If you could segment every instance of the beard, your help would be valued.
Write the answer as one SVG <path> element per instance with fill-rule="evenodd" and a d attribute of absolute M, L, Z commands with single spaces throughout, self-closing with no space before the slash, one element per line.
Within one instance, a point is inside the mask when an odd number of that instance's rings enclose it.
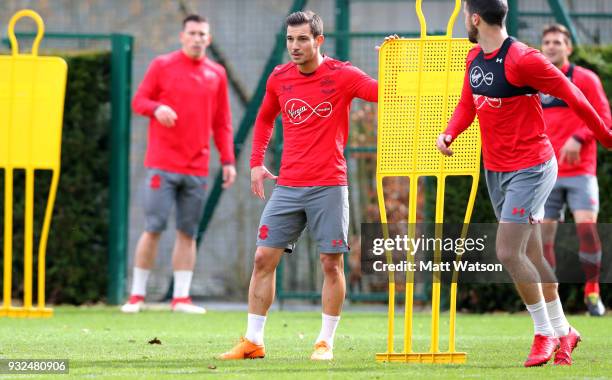
<path fill-rule="evenodd" d="M 479 35 L 478 29 L 472 25 L 471 25 L 467 32 L 468 32 L 468 37 L 469 41 L 475 44 L 478 43 L 478 39 Z"/>

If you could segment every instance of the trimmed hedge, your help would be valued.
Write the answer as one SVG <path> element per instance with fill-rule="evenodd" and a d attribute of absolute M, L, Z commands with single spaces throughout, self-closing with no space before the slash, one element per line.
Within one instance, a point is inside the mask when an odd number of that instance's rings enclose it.
<path fill-rule="evenodd" d="M 69 68 L 64 116 L 61 172 L 57 196 L 53 214 L 47 249 L 46 291 L 48 303 L 69 303 L 78 304 L 98 301 L 104 297 L 107 280 L 108 225 L 109 139 L 110 104 L 110 53 L 91 52 L 90 53 L 65 56 Z M 17 300 L 23 296 L 23 223 L 25 176 L 22 171 L 17 171 L 14 180 L 13 298 Z M 51 176 L 49 172 L 39 171 L 35 177 L 35 252 L 34 273 L 36 282 L 37 249 Z M 0 188 L 4 192 L 4 176 L 2 172 Z M 36 301 L 36 289 L 33 296 Z"/>

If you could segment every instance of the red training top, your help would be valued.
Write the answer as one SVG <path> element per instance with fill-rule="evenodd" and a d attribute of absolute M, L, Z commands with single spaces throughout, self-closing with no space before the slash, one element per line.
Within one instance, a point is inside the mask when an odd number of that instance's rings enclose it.
<path fill-rule="evenodd" d="M 455 138 L 470 126 L 477 114 L 480 124 L 485 168 L 492 171 L 507 172 L 515 171 L 539 164 L 551 158 L 554 152 L 545 131 L 542 107 L 537 93 L 524 94 L 508 97 L 490 97 L 473 94 L 472 85 L 485 86 L 495 82 L 494 76 L 476 68 L 471 68 L 473 62 L 483 50 L 477 45 L 468 53 L 466 73 L 461 98 L 445 132 Z M 499 50 L 483 56 L 485 62 L 499 62 L 508 85 L 518 87 L 528 87 L 563 99 L 594 133 L 604 146 L 612 148 L 612 134 L 581 92 L 553 65 L 537 50 L 516 41 L 509 46 L 504 59 L 497 57 Z"/>
<path fill-rule="evenodd" d="M 573 165 L 559 161 L 559 177 L 565 177 L 583 175 L 596 175 L 597 157 L 597 148 L 596 141 L 592 133 L 581 119 L 564 103 L 559 103 L 559 107 L 552 103 L 550 107 L 544 107 L 544 116 L 547 126 L 546 133 L 549 137 L 558 160 L 560 150 L 569 138 L 573 136 L 583 144 L 580 153 L 580 162 Z M 574 66 L 571 75 L 571 80 L 583 93 L 602 119 L 608 126 L 612 126 L 612 120 L 609 103 L 600 80 L 594 72 L 579 66 Z M 562 67 L 562 72 L 567 75 L 570 68 L 569 62 Z"/>
<path fill-rule="evenodd" d="M 378 82 L 349 63 L 336 60 L 325 56 L 323 62 L 312 74 L 302 74 L 293 62 L 277 66 L 268 78 L 265 96 L 258 114 L 255 126 L 250 164 L 251 168 L 263 165 L 265 152 L 270 139 L 277 115 L 282 112 L 283 135 L 284 141 L 280 172 L 277 184 L 284 186 L 328 186 L 347 185 L 347 167 L 343 151 L 347 142 L 351 101 L 356 97 L 376 103 L 378 96 Z"/>
<path fill-rule="evenodd" d="M 159 169 L 177 173 L 204 176 L 208 174 L 210 132 L 219 151 L 222 164 L 233 164 L 235 160 L 234 154 L 233 137 L 226 74 L 223 67 L 207 58 L 196 60 L 189 58 L 180 50 L 154 58 L 133 99 L 132 106 L 135 112 L 150 118 L 148 133 L 148 145 L 144 163 L 146 167 Z M 174 127 L 166 127 L 160 124 L 154 116 L 154 111 L 161 105 L 166 105 L 173 109 L 177 115 Z"/>

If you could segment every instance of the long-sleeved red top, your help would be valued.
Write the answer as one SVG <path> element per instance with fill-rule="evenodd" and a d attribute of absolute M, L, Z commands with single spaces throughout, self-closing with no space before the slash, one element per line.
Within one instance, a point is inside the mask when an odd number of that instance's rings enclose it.
<path fill-rule="evenodd" d="M 132 101 L 133 110 L 137 113 L 149 117 L 148 144 L 144 163 L 146 167 L 160 169 L 178 173 L 203 176 L 208 174 L 210 135 L 213 134 L 216 147 L 219 151 L 222 164 L 231 164 L 235 162 L 232 129 L 226 74 L 223 67 L 207 58 L 196 60 L 189 58 L 180 50 L 154 58 Z M 154 111 L 161 105 L 165 105 L 173 109 L 177 115 L 174 127 L 166 127 L 160 124 L 154 116 Z"/>
<path fill-rule="evenodd" d="M 581 175 L 596 175 L 597 157 L 597 144 L 592 132 L 578 116 L 565 103 L 544 94 L 542 101 L 544 112 L 544 118 L 547 126 L 546 133 L 550 139 L 559 163 L 558 177 L 565 177 Z M 600 80 L 594 72 L 582 67 L 573 65 L 570 75 L 570 63 L 566 63 L 560 70 L 567 76 L 571 75 L 571 80 L 583 93 L 608 127 L 612 126 L 612 120 L 609 103 Z M 559 161 L 559 151 L 571 136 L 582 142 L 580 154 L 580 162 L 572 165 Z"/>
<path fill-rule="evenodd" d="M 612 134 L 579 89 L 574 85 L 538 51 L 528 47 L 522 43 L 515 41 L 507 47 L 507 52 L 504 57 L 498 56 L 501 49 L 485 56 L 478 45 L 470 51 L 467 58 L 467 68 L 461 98 L 445 132 L 455 138 L 469 126 L 477 114 L 480 124 L 485 169 L 493 171 L 508 172 L 523 169 L 547 161 L 555 154 L 545 131 L 542 106 L 535 90 L 563 99 L 594 133 L 597 139 L 606 147 L 612 147 Z M 533 93 L 526 93 L 504 97 L 494 97 L 475 94 L 474 89 L 480 92 L 488 86 L 494 86 L 500 81 L 506 81 L 505 86 L 534 89 Z M 500 64 L 501 78 L 472 64 L 477 59 L 491 69 L 496 64 Z"/>
<path fill-rule="evenodd" d="M 269 142 L 277 115 L 282 111 L 283 136 L 284 140 L 280 171 L 277 183 L 284 186 L 334 186 L 347 184 L 347 169 L 344 151 L 348 137 L 350 103 L 355 97 L 376 103 L 378 96 L 378 82 L 349 63 L 325 57 L 321 65 L 311 74 L 301 74 L 296 64 L 292 63 L 277 66 L 268 78 L 265 96 L 258 114 L 255 126 L 250 164 L 251 168 L 263 165 L 266 148 Z"/>

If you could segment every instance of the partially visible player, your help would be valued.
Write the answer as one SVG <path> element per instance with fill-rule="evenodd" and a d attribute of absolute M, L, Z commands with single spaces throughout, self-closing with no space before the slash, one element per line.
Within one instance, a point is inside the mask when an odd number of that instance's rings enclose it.
<path fill-rule="evenodd" d="M 449 145 L 469 127 L 477 114 L 480 123 L 485 171 L 488 190 L 499 223 L 496 242 L 497 256 L 511 276 L 533 320 L 535 334 L 531 351 L 524 365 L 528 367 L 543 365 L 555 355 L 555 364 L 570 365 L 572 352 L 580 340 L 580 335 L 566 320 L 558 294 L 556 279 L 543 254 L 540 226 L 544 216 L 544 204 L 556 181 L 557 165 L 552 146 L 546 134 L 538 90 L 564 99 L 607 148 L 612 147 L 612 134 L 582 93 L 538 51 L 508 36 L 505 25 L 508 8 L 506 0 L 464 0 L 465 24 L 470 41 L 479 44 L 469 52 L 466 64 L 466 73 L 461 98 L 447 128 L 437 139 L 437 147 L 444 155 L 453 155 Z"/>
<path fill-rule="evenodd" d="M 596 174 L 597 158 L 597 144 L 592 132 L 575 112 L 562 100 L 546 94 L 540 94 L 547 128 L 546 133 L 549 137 L 554 148 L 559 167 L 557 181 L 545 205 L 545 222 L 542 228 L 545 257 L 554 269 L 556 261 L 554 249 L 557 221 L 564 221 L 565 209 L 568 205 L 575 220 L 579 242 L 579 256 L 586 279 L 584 298 L 590 315 L 601 316 L 605 314 L 605 308 L 601 300 L 599 289 L 599 279 L 601 263 L 601 245 L 596 226 L 599 207 L 599 194 Z M 598 76 L 590 70 L 570 63 L 569 58 L 572 53 L 572 44 L 569 31 L 562 25 L 554 24 L 544 28 L 542 35 L 542 53 L 582 91 L 588 100 L 608 126 L 612 125 L 609 103 Z"/>
<path fill-rule="evenodd" d="M 291 248 L 307 225 L 311 235 L 317 242 L 323 276 L 322 299 L 322 325 L 311 356 L 311 360 L 332 360 L 335 332 L 339 322 L 346 289 L 343 256 L 348 250 L 348 228 L 349 216 L 347 166 L 343 151 L 347 143 L 351 102 L 355 97 L 376 103 L 378 96 L 378 83 L 349 62 L 342 62 L 322 54 L 321 50 L 324 40 L 322 18 L 310 11 L 293 13 L 286 18 L 286 46 L 292 61 L 276 67 L 269 77 L 265 95 L 255 125 L 251 158 L 251 189 L 254 194 L 264 200 L 264 180 L 277 180 L 264 166 L 264 157 L 278 114 L 282 114 L 284 144 L 277 184 L 263 212 L 259 225 L 253 271 L 249 288 L 247 331 L 241 342 L 229 351 L 221 355 L 221 359 L 248 359 L 265 357 L 264 327 L 269 309 L 274 299 L 276 268 L 285 250 Z"/>

